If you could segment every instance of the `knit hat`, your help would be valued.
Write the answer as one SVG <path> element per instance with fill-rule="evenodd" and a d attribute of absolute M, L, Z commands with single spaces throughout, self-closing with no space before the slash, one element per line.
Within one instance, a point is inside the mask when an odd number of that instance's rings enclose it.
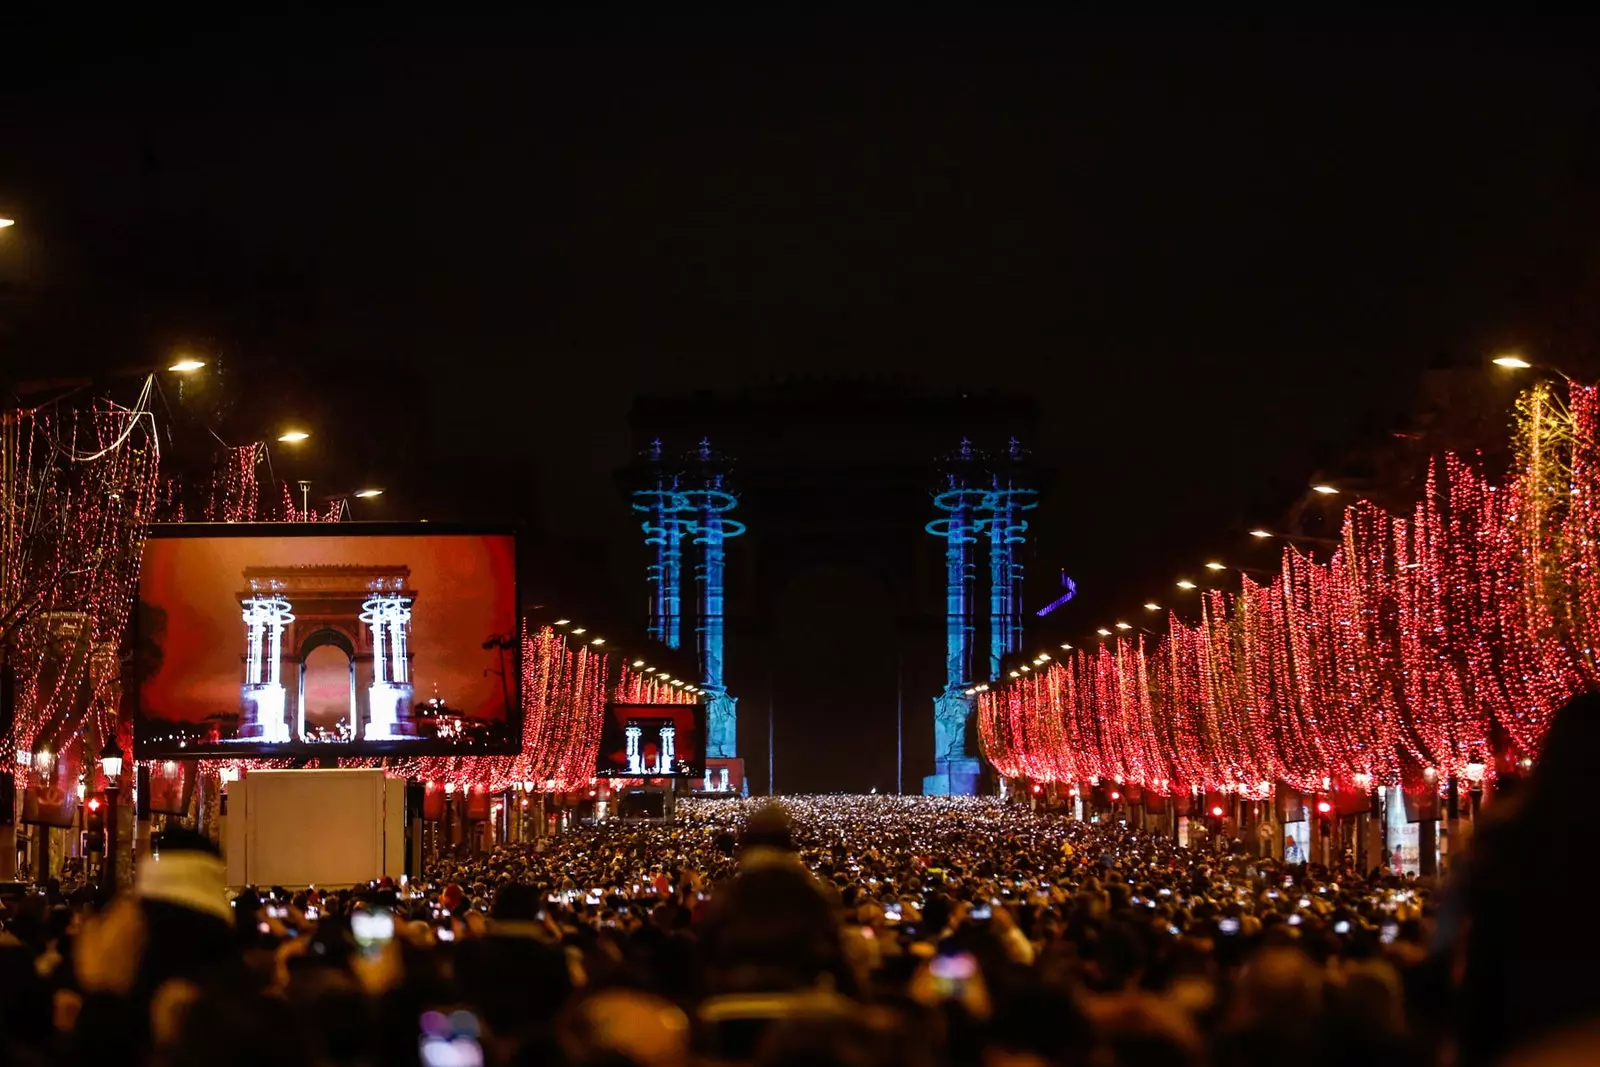
<path fill-rule="evenodd" d="M 134 889 L 135 896 L 141 899 L 169 903 L 211 916 L 231 924 L 235 920 L 225 889 L 226 871 L 222 859 L 211 852 L 167 849 L 143 858 L 137 868 Z"/>

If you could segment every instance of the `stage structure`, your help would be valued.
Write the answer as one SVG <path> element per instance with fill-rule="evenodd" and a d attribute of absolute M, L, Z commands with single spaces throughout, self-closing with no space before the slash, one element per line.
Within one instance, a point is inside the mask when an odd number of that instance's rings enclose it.
<path fill-rule="evenodd" d="M 974 709 L 974 699 L 964 693 L 971 685 L 972 644 L 975 632 L 972 609 L 973 567 L 970 548 L 976 541 L 974 519 L 984 497 L 982 488 L 973 484 L 979 463 L 970 441 L 963 440 L 959 449 L 945 461 L 939 489 L 934 498 L 934 506 L 948 515 L 927 524 L 926 531 L 946 540 L 946 675 L 944 692 L 935 699 L 935 773 L 924 778 L 925 795 L 972 794 L 980 771 L 979 761 L 966 751 L 966 725 Z"/>
<path fill-rule="evenodd" d="M 632 508 L 646 515 L 642 527 L 655 559 L 646 568 L 651 589 L 649 635 L 672 648 L 680 647 L 682 622 L 682 541 L 687 537 L 698 554 L 694 567 L 697 596 L 695 627 L 701 689 L 705 690 L 708 720 L 707 757 L 737 758 L 737 699 L 727 693 L 724 673 L 726 540 L 745 533 L 745 525 L 726 516 L 738 505 L 738 498 L 728 487 L 729 459 L 713 450 L 704 438 L 695 450 L 678 458 L 668 454 L 658 438 L 644 454 L 639 488 L 632 490 Z"/>
<path fill-rule="evenodd" d="M 946 540 L 946 675 L 944 692 L 935 699 L 935 772 L 924 778 L 924 795 L 973 795 L 977 790 L 982 764 L 968 746 L 968 725 L 975 708 L 975 698 L 966 694 L 973 684 L 972 664 L 975 630 L 973 546 L 982 533 L 988 540 L 990 584 L 989 609 L 989 680 L 997 676 L 1004 656 L 1020 647 L 1022 636 L 1021 607 L 1022 564 L 1017 557 L 1017 546 L 1026 542 L 1027 523 L 1019 513 L 1037 507 L 1037 490 L 1025 485 L 1025 454 L 1014 438 L 1000 457 L 987 457 L 966 440 L 942 462 L 933 506 L 946 514 L 925 526 L 928 533 Z"/>
<path fill-rule="evenodd" d="M 1020 513 L 1038 507 L 1038 489 L 1026 486 L 1026 453 L 1016 439 L 1012 437 L 1005 453 L 989 464 L 989 493 L 982 505 L 984 516 L 978 524 L 987 531 L 989 546 L 990 580 L 990 631 L 988 680 L 998 679 L 1004 657 L 1020 650 L 1022 641 L 1022 584 L 1025 568 L 1018 558 L 1018 547 L 1026 542 L 1027 523 Z"/>
<path fill-rule="evenodd" d="M 647 515 L 642 525 L 646 545 L 653 550 L 654 560 L 647 568 L 647 580 L 651 589 L 648 637 L 675 649 L 681 647 L 682 563 L 682 540 L 689 531 L 692 504 L 678 492 L 679 474 L 664 462 L 661 440 L 654 440 L 645 456 L 646 486 L 632 492 L 632 508 Z"/>

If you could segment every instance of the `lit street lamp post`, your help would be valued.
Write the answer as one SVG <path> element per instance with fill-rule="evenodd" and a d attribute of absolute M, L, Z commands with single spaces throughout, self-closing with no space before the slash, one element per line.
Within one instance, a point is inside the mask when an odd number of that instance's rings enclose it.
<path fill-rule="evenodd" d="M 123 764 L 123 753 L 113 736 L 102 750 L 99 758 L 106 781 L 107 812 L 106 849 L 102 870 L 102 892 L 110 895 L 115 893 L 117 888 L 118 811 L 119 787 Z"/>

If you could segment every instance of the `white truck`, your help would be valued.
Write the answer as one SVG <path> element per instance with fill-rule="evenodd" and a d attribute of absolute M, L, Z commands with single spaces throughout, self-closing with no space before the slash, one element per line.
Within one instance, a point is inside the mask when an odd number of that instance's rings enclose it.
<path fill-rule="evenodd" d="M 405 830 L 404 821 L 405 781 L 388 778 L 378 769 L 251 770 L 229 785 L 223 840 L 229 886 L 338 887 L 356 885 L 386 876 L 398 880 L 404 869 Z"/>

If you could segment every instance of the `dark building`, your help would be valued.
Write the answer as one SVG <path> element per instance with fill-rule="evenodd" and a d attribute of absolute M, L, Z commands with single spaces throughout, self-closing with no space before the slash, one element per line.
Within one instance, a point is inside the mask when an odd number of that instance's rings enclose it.
<path fill-rule="evenodd" d="M 940 460 L 967 438 L 979 449 L 999 451 L 1034 438 L 1039 416 L 1029 397 L 983 393 L 937 393 L 895 381 L 800 381 L 731 392 L 640 398 L 629 418 L 636 452 L 690 453 L 704 441 L 731 460 L 727 482 L 740 499 L 735 515 L 748 532 L 727 544 L 725 677 L 729 693 L 739 699 L 738 748 L 758 789 L 766 784 L 769 709 L 774 723 L 777 783 L 782 792 L 894 790 L 897 786 L 897 708 L 903 708 L 905 791 L 918 792 L 934 761 L 932 701 L 945 689 L 945 543 L 927 533 Z M 636 540 L 639 618 L 647 617 L 646 570 L 653 563 L 640 535 Z M 631 494 L 640 476 L 636 468 L 622 479 Z M 693 574 L 684 574 L 684 589 L 692 589 Z"/>

